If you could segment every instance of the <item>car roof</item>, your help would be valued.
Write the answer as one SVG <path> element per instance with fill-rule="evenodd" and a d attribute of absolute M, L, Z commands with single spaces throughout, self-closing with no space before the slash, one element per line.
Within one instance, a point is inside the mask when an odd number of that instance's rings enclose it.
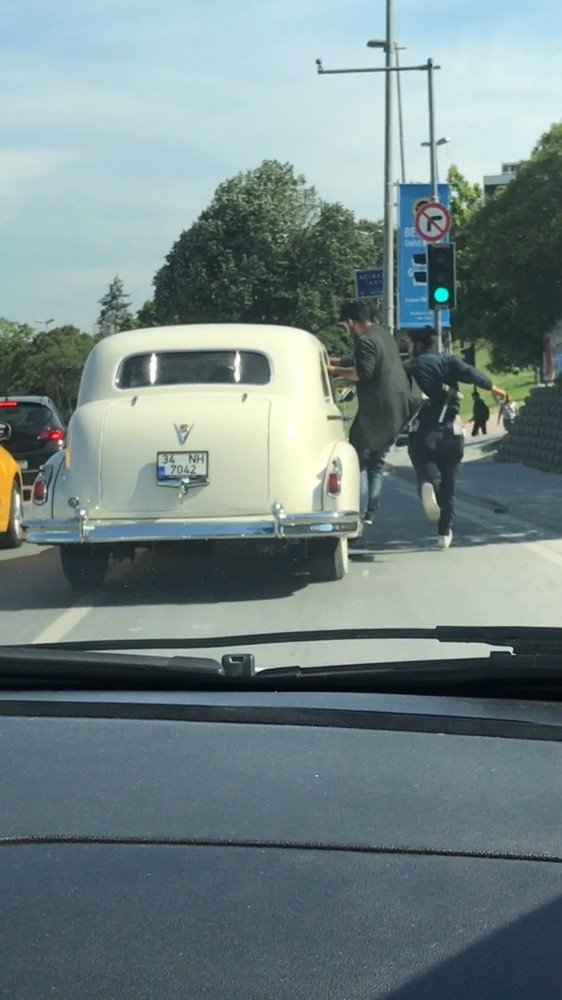
<path fill-rule="evenodd" d="M 8 394 L 0 396 L 0 400 L 7 401 L 23 402 L 36 403 L 34 404 L 49 406 L 55 409 L 53 401 L 49 397 L 36 395 L 19 395 Z"/>
<path fill-rule="evenodd" d="M 318 340 L 313 334 L 301 329 L 280 325 L 237 323 L 209 323 L 205 324 L 187 324 L 146 328 L 114 334 L 98 342 L 95 348 L 96 352 L 122 357 L 135 353 L 162 350 L 220 350 L 230 349 L 267 351 L 272 353 L 294 347 L 302 347 L 307 342 L 318 344 Z"/>
<path fill-rule="evenodd" d="M 123 360 L 137 354 L 168 351 L 195 351 L 232 350 L 261 352 L 271 358 L 273 373 L 272 385 L 252 387 L 254 391 L 272 391 L 273 382 L 277 391 L 284 389 L 291 392 L 301 391 L 314 380 L 320 387 L 318 359 L 320 351 L 326 348 L 316 336 L 301 329 L 283 326 L 240 323 L 218 323 L 214 324 L 190 324 L 134 330 L 111 335 L 98 342 L 91 352 L 84 367 L 78 401 L 79 406 L 97 399 L 120 395 L 124 391 L 115 386 L 117 372 Z"/>

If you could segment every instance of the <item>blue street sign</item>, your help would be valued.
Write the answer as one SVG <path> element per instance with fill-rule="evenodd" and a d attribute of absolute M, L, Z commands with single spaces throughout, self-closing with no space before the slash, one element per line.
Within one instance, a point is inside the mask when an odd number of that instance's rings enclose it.
<path fill-rule="evenodd" d="M 419 237 L 414 226 L 416 212 L 424 200 L 433 201 L 430 184 L 399 184 L 399 207 L 397 291 L 398 317 L 397 325 L 399 329 L 419 328 L 429 325 L 433 326 L 434 316 L 427 304 L 427 272 L 426 253 L 428 244 Z M 449 184 L 438 184 L 439 203 L 449 207 Z M 444 328 L 450 327 L 450 310 L 441 310 L 441 320 Z M 448 235 L 442 242 L 449 242 Z"/>
<path fill-rule="evenodd" d="M 368 268 L 364 269 L 355 270 L 355 278 L 356 298 L 360 299 L 365 298 L 373 298 L 382 296 L 383 292 L 383 272 L 382 268 Z"/>

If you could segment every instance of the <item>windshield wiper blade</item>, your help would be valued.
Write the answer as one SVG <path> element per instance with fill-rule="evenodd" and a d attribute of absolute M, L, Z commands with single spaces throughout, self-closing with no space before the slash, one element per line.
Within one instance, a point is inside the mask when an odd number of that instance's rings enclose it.
<path fill-rule="evenodd" d="M 76 681 L 87 684 L 140 684 L 189 680 L 224 679 L 228 673 L 224 666 L 215 659 L 192 656 L 177 656 L 167 657 L 111 653 L 95 650 L 77 650 L 32 645 L 0 645 L 0 685 L 11 681 L 28 683 L 34 680 L 51 683 Z"/>
<path fill-rule="evenodd" d="M 442 659 L 430 659 L 407 661 L 371 663 L 349 663 L 302 668 L 297 666 L 265 668 L 256 675 L 255 681 L 265 684 L 269 682 L 280 686 L 284 681 L 298 683 L 298 688 L 315 690 L 346 689 L 365 690 L 370 689 L 395 691 L 439 687 L 460 686 L 479 683 L 496 685 L 527 682 L 534 685 L 555 682 L 558 688 L 562 680 L 562 666 L 559 657 L 528 655 L 515 656 L 505 652 L 498 652 L 489 657 Z"/>
<path fill-rule="evenodd" d="M 81 640 L 34 644 L 31 648 L 81 651 L 173 649 L 193 649 L 235 647 L 265 644 L 290 644 L 320 641 L 391 640 L 412 640 L 436 641 L 442 643 L 475 643 L 493 646 L 512 647 L 515 653 L 562 652 L 562 628 L 555 627 L 503 626 L 455 626 L 442 625 L 430 628 L 373 627 L 299 630 L 242 634 L 238 635 L 197 637 Z"/>

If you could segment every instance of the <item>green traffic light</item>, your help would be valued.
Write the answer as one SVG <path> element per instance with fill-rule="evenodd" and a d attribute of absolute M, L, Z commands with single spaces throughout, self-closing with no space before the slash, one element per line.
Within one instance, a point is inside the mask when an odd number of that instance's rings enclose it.
<path fill-rule="evenodd" d="M 440 286 L 435 289 L 434 294 L 435 301 L 440 304 L 444 304 L 449 300 L 450 294 L 449 290 L 442 286 Z"/>

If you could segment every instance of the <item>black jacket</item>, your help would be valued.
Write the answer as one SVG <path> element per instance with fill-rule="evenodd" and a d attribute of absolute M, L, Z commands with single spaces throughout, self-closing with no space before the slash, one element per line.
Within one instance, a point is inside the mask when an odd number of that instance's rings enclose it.
<path fill-rule="evenodd" d="M 356 449 L 361 460 L 365 460 L 373 452 L 384 452 L 393 442 L 409 418 L 409 382 L 394 338 L 383 327 L 373 324 L 362 335 L 355 338 L 353 358 L 342 359 L 343 366 L 354 365 L 359 378 L 357 385 L 358 410 L 350 431 L 350 441 Z"/>
<path fill-rule="evenodd" d="M 410 361 L 407 367 L 421 389 L 428 398 L 420 413 L 420 423 L 423 427 L 451 422 L 459 411 L 458 401 L 448 399 L 445 386 L 455 389 L 459 383 L 471 384 L 483 389 L 490 390 L 493 384 L 489 378 L 475 368 L 453 355 L 445 355 L 428 352 L 417 356 Z M 448 402 L 446 413 L 443 415 L 443 406 Z"/>

